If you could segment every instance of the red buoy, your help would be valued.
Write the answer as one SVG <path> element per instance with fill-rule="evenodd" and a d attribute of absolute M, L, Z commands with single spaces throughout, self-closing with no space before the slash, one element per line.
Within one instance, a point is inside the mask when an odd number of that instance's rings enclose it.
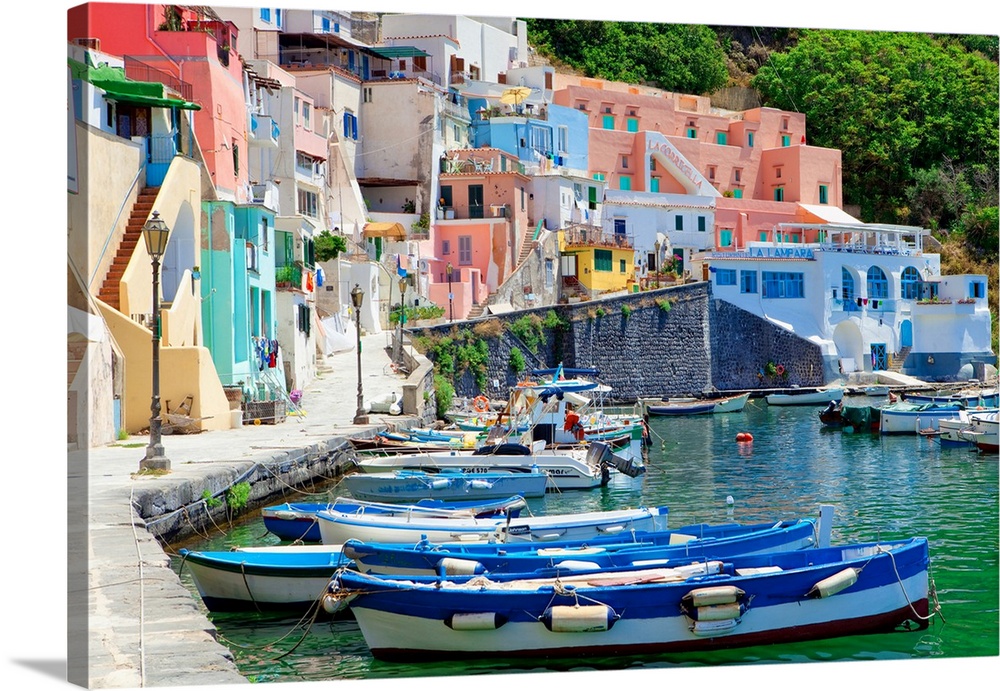
<path fill-rule="evenodd" d="M 736 442 L 753 442 L 753 436 L 748 432 L 739 432 L 736 436 Z"/>

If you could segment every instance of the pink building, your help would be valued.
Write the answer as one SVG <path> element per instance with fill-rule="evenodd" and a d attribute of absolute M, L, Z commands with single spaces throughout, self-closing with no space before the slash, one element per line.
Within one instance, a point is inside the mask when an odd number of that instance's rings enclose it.
<path fill-rule="evenodd" d="M 506 279 L 522 260 L 525 247 L 529 247 L 534 229 L 530 227 L 527 210 L 530 178 L 523 173 L 516 157 L 498 149 L 484 147 L 476 149 L 462 149 L 450 151 L 445 161 L 445 171 L 440 176 L 439 218 L 435 221 L 433 237 L 434 251 L 428 297 L 458 319 L 464 318 Z M 452 266 L 450 299 L 447 266 Z"/>
<path fill-rule="evenodd" d="M 202 107 L 194 116 L 194 126 L 206 167 L 220 196 L 241 203 L 252 201 L 248 175 L 247 108 L 244 96 L 242 63 L 236 52 L 237 28 L 233 23 L 221 20 L 210 8 L 196 9 L 190 6 L 107 3 L 88 3 L 68 10 L 68 41 L 96 47 L 106 53 L 126 58 L 126 73 L 129 77 L 128 62 L 149 67 L 172 76 L 192 86 L 192 95 L 184 96 Z"/>

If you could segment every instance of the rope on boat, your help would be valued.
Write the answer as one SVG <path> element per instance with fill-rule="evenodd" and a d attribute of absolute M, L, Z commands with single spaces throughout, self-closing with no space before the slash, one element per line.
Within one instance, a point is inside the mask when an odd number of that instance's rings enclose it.
<path fill-rule="evenodd" d="M 889 555 L 898 582 L 909 607 L 915 618 L 924 621 L 929 621 L 939 614 L 944 622 L 943 615 L 940 610 L 940 604 L 937 598 L 936 589 L 931 578 L 930 584 L 929 593 L 934 603 L 934 607 L 927 616 L 922 616 L 917 612 L 908 595 L 904 586 L 891 550 L 883 550 L 880 546 L 878 549 L 884 553 Z"/>
<path fill-rule="evenodd" d="M 250 588 L 248 583 L 245 571 L 245 562 L 241 562 L 240 565 L 241 575 L 249 597 L 254 606 L 258 613 L 261 612 L 260 608 L 256 601 Z"/>

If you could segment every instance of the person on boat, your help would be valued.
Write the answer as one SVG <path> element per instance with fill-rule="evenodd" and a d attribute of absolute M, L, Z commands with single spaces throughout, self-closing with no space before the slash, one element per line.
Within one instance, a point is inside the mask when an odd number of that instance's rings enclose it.
<path fill-rule="evenodd" d="M 574 437 L 577 441 L 583 441 L 585 436 L 584 429 L 580 421 L 580 417 L 571 403 L 567 403 L 566 408 L 566 413 L 564 419 L 564 431 L 568 431 L 573 433 Z"/>

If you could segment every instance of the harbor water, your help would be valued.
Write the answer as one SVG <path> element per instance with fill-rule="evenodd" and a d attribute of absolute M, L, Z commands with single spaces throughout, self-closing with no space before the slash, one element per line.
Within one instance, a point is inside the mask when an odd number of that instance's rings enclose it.
<path fill-rule="evenodd" d="M 930 544 L 931 571 L 942 613 L 926 630 L 697 653 L 534 661 L 515 659 L 407 664 L 375 661 L 353 619 L 305 621 L 251 613 L 208 614 L 244 676 L 256 682 L 382 679 L 577 670 L 609 670 L 839 661 L 934 659 L 998 656 L 998 610 L 998 458 L 962 447 L 942 447 L 934 437 L 847 433 L 821 427 L 817 407 L 768 407 L 763 400 L 751 400 L 742 413 L 652 418 L 646 475 L 633 479 L 616 474 L 607 488 L 550 494 L 527 502 L 534 515 L 661 505 L 669 506 L 669 525 L 731 522 L 752 523 L 817 515 L 821 503 L 834 506 L 833 544 L 927 536 Z M 258 517 L 188 547 L 194 549 L 227 550 L 234 546 L 277 544 Z M 201 608 L 196 588 L 177 558 L 173 563 Z M 322 496 L 289 498 L 296 501 L 327 501 L 338 494 L 335 487 Z M 751 432 L 753 443 L 736 443 L 738 432 Z"/>

